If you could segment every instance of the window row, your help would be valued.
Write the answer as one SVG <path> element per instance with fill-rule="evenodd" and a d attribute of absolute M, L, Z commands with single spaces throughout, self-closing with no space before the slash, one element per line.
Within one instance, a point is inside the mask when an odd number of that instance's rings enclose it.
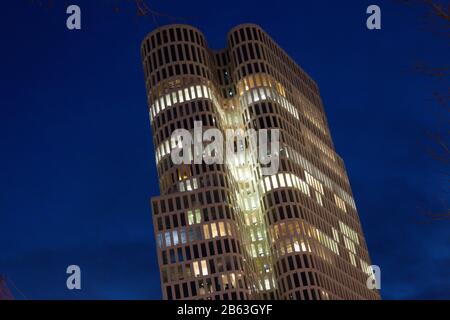
<path fill-rule="evenodd" d="M 296 108 L 285 98 L 278 94 L 278 93 L 275 89 L 268 87 L 262 87 L 256 88 L 245 92 L 241 98 L 241 105 L 248 106 L 259 101 L 272 101 L 277 103 L 283 107 L 287 111 L 296 119 L 299 120 L 299 114 Z"/>
<path fill-rule="evenodd" d="M 241 254 L 242 252 L 238 241 L 232 238 L 224 238 L 213 241 L 209 241 L 198 244 L 194 244 L 176 248 L 162 249 L 161 252 L 161 256 L 163 265 L 178 263 L 195 259 L 210 257 L 216 254 L 221 255 L 227 253 Z M 187 231 L 192 230 L 193 241 L 202 240 L 201 227 L 195 227 Z M 237 264 L 237 261 L 234 265 L 234 270 L 239 270 L 242 268 L 242 264 Z M 187 235 L 191 235 L 190 231 Z M 237 257 L 233 256 L 233 260 Z"/>
<path fill-rule="evenodd" d="M 294 149 L 288 146 L 284 145 L 280 151 L 281 156 L 285 155 L 287 157 L 294 160 L 294 162 L 298 164 L 310 173 L 315 178 L 322 182 L 332 191 L 336 193 L 344 199 L 352 208 L 356 210 L 355 202 L 352 196 L 351 196 L 333 181 L 325 174 L 319 169 Z"/>
<path fill-rule="evenodd" d="M 205 47 L 206 43 L 203 36 L 198 32 L 196 30 L 184 28 L 172 28 L 162 30 L 154 34 L 147 38 L 144 44 L 144 53 L 149 53 L 152 49 L 168 43 L 177 41 L 180 42 L 190 42 Z"/>
<path fill-rule="evenodd" d="M 303 180 L 297 176 L 291 173 L 279 173 L 271 176 L 266 176 L 261 182 L 261 190 L 265 193 L 269 192 L 274 189 L 288 187 L 293 187 L 301 191 L 310 197 L 311 195 L 309 187 L 307 183 Z"/>
<path fill-rule="evenodd" d="M 148 70 L 148 74 L 151 74 L 152 72 L 166 64 L 171 64 L 178 61 L 183 62 L 192 62 L 207 65 L 207 57 L 204 50 L 202 48 L 192 45 L 184 44 L 171 44 L 158 49 L 152 52 L 152 54 L 147 57 Z"/>
<path fill-rule="evenodd" d="M 219 276 L 206 278 L 194 281 L 184 282 L 180 284 L 168 285 L 167 284 L 165 293 L 168 300 L 190 298 L 215 294 L 214 299 L 219 300 L 228 300 L 230 299 L 235 300 L 239 299 L 242 300 L 250 298 L 244 290 L 246 289 L 244 281 L 245 278 L 239 273 L 229 273 L 227 274 L 223 274 Z M 229 291 L 221 294 L 217 294 L 226 290 Z"/>
<path fill-rule="evenodd" d="M 204 98 L 213 100 L 217 101 L 214 95 L 212 90 L 208 87 L 204 85 L 195 85 L 178 90 L 160 97 L 153 102 L 150 108 L 151 122 L 163 109 L 170 107 L 175 104 L 180 103 L 187 102 L 196 99 Z"/>

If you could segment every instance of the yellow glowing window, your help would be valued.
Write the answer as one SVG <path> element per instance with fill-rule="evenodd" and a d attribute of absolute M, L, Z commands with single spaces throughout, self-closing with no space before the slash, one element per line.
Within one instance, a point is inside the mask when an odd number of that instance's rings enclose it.
<path fill-rule="evenodd" d="M 192 181 L 188 180 L 186 182 L 186 190 L 188 191 L 192 191 L 191 182 Z"/>
<path fill-rule="evenodd" d="M 203 228 L 204 236 L 206 240 L 209 239 L 210 239 L 209 226 L 207 225 L 203 225 Z"/>
<path fill-rule="evenodd" d="M 315 190 L 315 194 L 317 202 L 322 206 L 323 206 L 323 203 L 321 195 L 316 191 Z"/>
<path fill-rule="evenodd" d="M 202 273 L 204 276 L 208 275 L 208 271 L 207 267 L 206 260 L 201 260 L 201 263 Z"/>
<path fill-rule="evenodd" d="M 261 82 L 260 77 L 259 75 L 255 75 L 255 80 L 256 86 L 261 86 Z"/>
<path fill-rule="evenodd" d="M 285 236 L 286 234 L 286 227 L 285 223 L 281 223 L 280 228 L 281 226 L 281 230 L 280 232 L 282 236 Z"/>
<path fill-rule="evenodd" d="M 221 236 L 226 236 L 226 232 L 224 223 L 223 222 L 219 222 L 220 237 Z"/>
<path fill-rule="evenodd" d="M 349 253 L 350 257 L 350 260 L 352 264 L 356 267 L 356 263 L 355 256 L 351 253 Z"/>
<path fill-rule="evenodd" d="M 297 222 L 296 224 L 296 230 L 297 234 L 299 234 L 300 236 L 301 232 L 300 226 Z"/>
<path fill-rule="evenodd" d="M 223 285 L 226 290 L 228 287 L 228 279 L 227 275 L 223 274 L 221 276 Z"/>
<path fill-rule="evenodd" d="M 335 241 L 339 242 L 339 238 L 338 231 L 336 229 L 332 227 L 332 231 L 333 235 Z"/>
<path fill-rule="evenodd" d="M 231 273 L 231 283 L 233 288 L 237 287 L 236 286 L 236 280 L 235 273 Z"/>
<path fill-rule="evenodd" d="M 270 290 L 270 283 L 269 279 L 266 278 L 265 281 L 265 288 L 266 290 Z"/>
<path fill-rule="evenodd" d="M 262 244 L 258 244 L 258 252 L 260 256 L 264 256 L 264 252 Z"/>
<path fill-rule="evenodd" d="M 296 252 L 300 252 L 300 246 L 298 240 L 295 240 L 294 243 L 294 251 Z"/>
<path fill-rule="evenodd" d="M 275 236 L 277 240 L 280 236 L 279 228 L 278 225 L 276 225 L 274 230 L 275 232 Z"/>
<path fill-rule="evenodd" d="M 287 253 L 291 253 L 292 251 L 292 246 L 290 242 L 288 242 L 287 245 Z"/>
<path fill-rule="evenodd" d="M 215 223 L 212 223 L 211 226 L 211 232 L 212 238 L 217 237 L 218 235 L 218 233 L 217 228 Z"/>
<path fill-rule="evenodd" d="M 195 223 L 194 219 L 194 215 L 192 211 L 190 210 L 187 212 L 188 216 L 188 224 L 191 225 Z"/>
<path fill-rule="evenodd" d="M 248 78 L 248 83 L 250 88 L 253 88 L 254 86 L 253 78 L 251 77 Z"/>
<path fill-rule="evenodd" d="M 301 242 L 301 247 L 302 251 L 306 252 L 307 250 L 306 246 L 304 242 Z"/>
<path fill-rule="evenodd" d="M 263 236 L 262 231 L 258 229 L 257 232 L 257 236 L 258 240 L 263 240 Z"/>
<path fill-rule="evenodd" d="M 200 276 L 200 272 L 199 263 L 196 261 L 194 262 L 193 263 L 194 276 L 196 277 Z"/>

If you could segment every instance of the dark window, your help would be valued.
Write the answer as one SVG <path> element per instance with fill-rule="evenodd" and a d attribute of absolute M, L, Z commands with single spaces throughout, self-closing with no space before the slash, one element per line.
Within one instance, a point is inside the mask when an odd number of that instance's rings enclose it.
<path fill-rule="evenodd" d="M 172 293 L 171 286 L 167 286 L 166 288 L 166 292 L 168 300 L 173 300 L 173 299 Z"/>

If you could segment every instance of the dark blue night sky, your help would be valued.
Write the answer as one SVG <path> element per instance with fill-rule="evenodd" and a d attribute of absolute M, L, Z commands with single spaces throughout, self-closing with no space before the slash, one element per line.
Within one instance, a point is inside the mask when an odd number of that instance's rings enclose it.
<path fill-rule="evenodd" d="M 82 31 L 70 31 L 65 28 L 65 6 L 60 0 L 49 10 L 30 0 L 19 0 L 2 4 L 0 24 L 2 37 L 1 57 L 0 135 L 0 274 L 6 274 L 17 298 L 42 299 L 160 299 L 160 289 L 149 203 L 150 197 L 159 193 L 140 54 L 140 42 L 156 25 L 148 18 L 135 16 L 131 1 L 107 0 L 71 1 L 82 8 Z M 428 157 L 422 144 L 424 133 L 447 123 L 431 93 L 446 84 L 411 71 L 418 61 L 438 66 L 448 63 L 449 49 L 445 39 L 431 34 L 422 22 L 425 11 L 419 6 L 404 6 L 392 1 L 283 1 L 204 1 L 150 0 L 155 10 L 183 19 L 176 21 L 195 25 L 204 32 L 212 48 L 223 48 L 227 31 L 238 23 L 251 22 L 261 25 L 319 84 L 336 148 L 345 161 L 373 262 L 381 267 L 383 299 L 450 299 L 450 221 L 430 222 L 422 214 L 425 209 L 439 210 L 439 201 L 443 199 L 448 184 L 439 172 L 442 168 Z M 370 31 L 365 27 L 367 5 L 379 4 L 382 10 L 382 31 Z M 78 264 L 82 271 L 82 291 L 66 290 L 66 266 Z M 172 22 L 169 18 L 161 18 L 161 24 Z M 121 2 L 119 14 L 112 9 Z"/>

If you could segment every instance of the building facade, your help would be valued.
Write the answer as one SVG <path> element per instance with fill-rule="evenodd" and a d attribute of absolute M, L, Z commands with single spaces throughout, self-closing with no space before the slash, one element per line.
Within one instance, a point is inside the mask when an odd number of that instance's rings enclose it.
<path fill-rule="evenodd" d="M 252 24 L 239 25 L 228 33 L 226 49 L 216 51 L 209 49 L 204 35 L 195 27 L 177 24 L 161 27 L 148 34 L 142 42 L 141 50 L 161 195 L 151 200 L 163 299 L 288 299 L 311 300 L 346 299 L 379 299 L 379 294 L 367 288 L 370 260 L 344 163 L 335 151 L 317 85 L 259 26 Z M 262 175 L 262 165 L 250 156 L 244 159 L 232 158 L 223 164 L 189 163 L 175 165 L 171 159 L 171 152 L 180 146 L 171 134 L 177 129 L 193 130 L 195 121 L 201 121 L 203 129 L 216 128 L 222 132 L 228 129 L 279 129 L 279 171 L 269 176 Z M 236 148 L 248 147 L 248 140 L 236 141 Z"/>

